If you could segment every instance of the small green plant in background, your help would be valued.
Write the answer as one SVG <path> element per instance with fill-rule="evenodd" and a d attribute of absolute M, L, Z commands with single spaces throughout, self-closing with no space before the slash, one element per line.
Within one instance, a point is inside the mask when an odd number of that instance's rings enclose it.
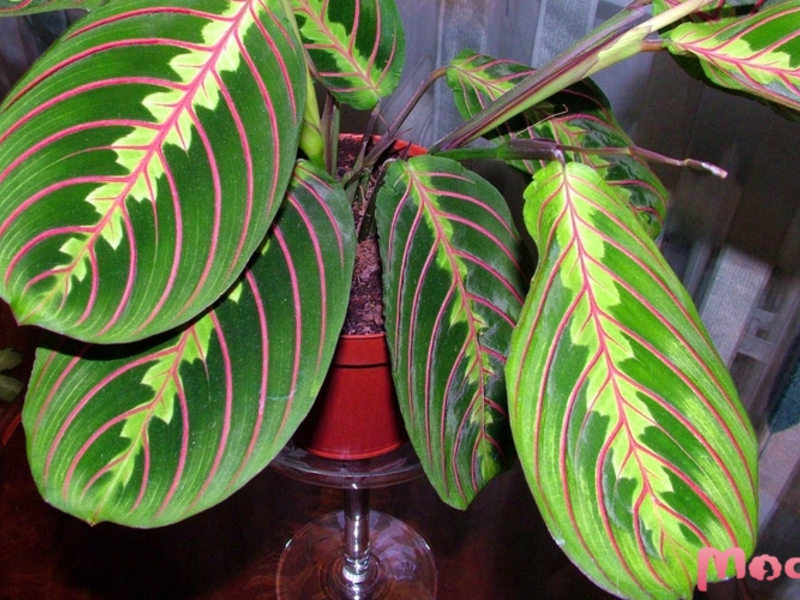
<path fill-rule="evenodd" d="M 10 348 L 0 349 L 0 400 L 8 402 L 15 400 L 25 385 L 20 380 L 4 373 L 14 369 L 22 363 L 23 357 L 18 351 Z"/>

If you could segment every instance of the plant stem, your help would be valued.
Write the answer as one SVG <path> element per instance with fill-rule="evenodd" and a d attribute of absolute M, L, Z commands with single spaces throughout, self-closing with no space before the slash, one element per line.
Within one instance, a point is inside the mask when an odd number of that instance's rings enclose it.
<path fill-rule="evenodd" d="M 425 94 L 436 81 L 446 75 L 447 71 L 447 67 L 442 67 L 431 72 L 401 109 L 393 121 L 387 129 L 381 140 L 371 151 L 365 159 L 365 164 L 370 165 L 374 164 L 383 153 L 394 144 L 399 130 L 414 108 Z"/>
<path fill-rule="evenodd" d="M 364 196 L 364 200 L 365 205 L 363 219 L 359 225 L 357 238 L 359 242 L 365 241 L 373 231 L 375 227 L 375 208 L 377 195 L 383 183 L 386 172 L 385 168 L 381 166 L 373 183 L 367 176 L 362 189 L 369 190 L 369 194 Z"/>
<path fill-rule="evenodd" d="M 677 159 L 634 145 L 623 147 L 609 147 L 589 148 L 565 145 L 554 143 L 554 147 L 564 152 L 573 152 L 601 156 L 622 156 L 637 157 L 650 162 L 654 162 L 671 166 L 688 168 L 724 179 L 729 174 L 724 169 L 707 162 L 689 158 L 683 159 Z"/>
<path fill-rule="evenodd" d="M 727 171 L 710 163 L 689 158 L 685 159 L 677 159 L 634 145 L 622 147 L 604 147 L 590 148 L 563 144 L 547 139 L 532 139 L 530 140 L 513 140 L 495 147 L 485 148 L 460 148 L 436 153 L 456 160 L 475 159 L 522 160 L 556 160 L 565 152 L 569 152 L 599 156 L 623 156 L 636 157 L 649 161 L 679 167 L 684 167 L 723 178 L 727 177 Z"/>
<path fill-rule="evenodd" d="M 659 40 L 644 40 L 641 45 L 641 52 L 660 52 L 665 50 L 665 46 L 663 42 Z"/>
<path fill-rule="evenodd" d="M 641 157 L 648 161 L 661 163 L 674 166 L 691 168 L 691 169 L 713 175 L 723 179 L 727 177 L 728 173 L 722 168 L 707 162 L 689 158 L 685 159 L 677 159 L 665 156 L 655 152 L 637 146 L 633 146 L 629 148 L 631 155 L 636 155 Z"/>
<path fill-rule="evenodd" d="M 332 95 L 327 93 L 323 109 L 321 123 L 324 147 L 324 163 L 327 172 L 336 178 L 338 166 L 338 139 L 340 127 L 340 111 L 338 105 Z"/>
<path fill-rule="evenodd" d="M 551 160 L 556 159 L 561 146 L 551 140 L 541 139 L 524 140 L 524 144 L 517 140 L 491 147 L 466 147 L 436 152 L 437 156 L 447 157 L 457 161 L 483 159 L 506 160 Z"/>

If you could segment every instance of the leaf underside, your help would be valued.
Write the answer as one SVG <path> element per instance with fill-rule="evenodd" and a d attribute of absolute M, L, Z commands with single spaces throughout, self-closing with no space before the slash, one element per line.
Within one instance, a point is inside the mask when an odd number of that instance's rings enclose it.
<path fill-rule="evenodd" d="M 698 549 L 706 546 L 752 550 L 756 531 L 756 438 L 729 376 L 686 293 L 649 237 L 612 188 L 586 165 L 553 163 L 538 172 L 526 193 L 525 221 L 540 250 L 540 262 L 512 342 L 507 371 L 512 432 L 527 479 L 551 533 L 573 561 L 601 587 L 627 598 L 689 598 L 696 581 Z"/>
<path fill-rule="evenodd" d="M 485 137 L 499 143 L 514 140 L 552 140 L 564 145 L 593 149 L 633 147 L 633 142 L 618 123 L 604 94 L 592 81 L 587 79 L 569 87 L 500 126 Z M 644 160 L 633 156 L 568 152 L 564 152 L 564 160 L 581 162 L 599 170 L 608 184 L 619 187 L 618 193 L 624 196 L 654 238 L 659 234 L 666 213 L 667 193 L 663 185 Z M 485 106 L 513 88 L 534 71 L 530 67 L 510 61 L 490 57 L 466 49 L 451 62 L 447 75 L 448 84 L 453 91 L 456 104 L 463 118 L 469 118 L 480 112 Z M 532 175 L 548 162 L 531 159 L 508 161 L 513 166 Z"/>
<path fill-rule="evenodd" d="M 507 416 L 504 368 L 510 336 L 525 293 L 520 267 L 522 249 L 504 200 L 491 185 L 450 159 L 425 156 L 391 163 L 377 201 L 376 217 L 383 264 L 387 333 L 400 406 L 411 440 L 431 483 L 445 502 L 463 509 L 492 477 L 507 468 L 514 455 Z"/>
<path fill-rule="evenodd" d="M 280 203 L 293 168 L 306 90 L 302 46 L 293 36 L 280 0 L 119 0 L 92 11 L 63 36 L 14 89 L 0 108 L 0 295 L 11 304 L 19 320 L 87 341 L 107 343 L 140 340 L 188 321 L 219 298 L 236 279 L 266 233 Z"/>
<path fill-rule="evenodd" d="M 290 192 L 270 232 L 263 254 L 258 254 L 238 283 L 212 311 L 176 333 L 139 343 L 115 346 L 84 346 L 65 340 L 59 349 L 39 349 L 23 415 L 32 472 L 45 499 L 58 508 L 93 523 L 106 520 L 137 527 L 154 527 L 176 522 L 224 500 L 262 470 L 286 442 L 307 413 L 325 377 L 344 318 L 354 257 L 355 235 L 349 204 L 342 189 L 332 187 L 326 176 L 307 165 L 298 167 Z"/>

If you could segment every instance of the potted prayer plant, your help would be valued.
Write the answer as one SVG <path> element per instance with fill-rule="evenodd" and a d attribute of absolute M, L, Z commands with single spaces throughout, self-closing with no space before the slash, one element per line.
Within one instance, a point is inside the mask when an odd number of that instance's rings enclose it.
<path fill-rule="evenodd" d="M 396 88 L 403 66 L 403 30 L 394 0 L 0 0 L 5 16 L 68 8 L 89 9 L 21 79 L 0 108 L 0 292 L 19 320 L 53 332 L 41 338 L 23 414 L 31 469 L 46 501 L 91 523 L 106 520 L 137 527 L 157 527 L 178 521 L 222 501 L 267 466 L 309 412 L 325 379 L 345 314 L 357 242 L 350 204 L 363 202 L 375 224 L 382 262 L 385 326 L 398 402 L 409 437 L 431 483 L 445 502 L 461 508 L 518 457 L 542 515 L 563 551 L 598 585 L 625 598 L 691 597 L 701 548 L 754 548 L 757 523 L 756 438 L 729 376 L 686 293 L 653 242 L 665 213 L 666 191 L 646 165 L 651 159 L 719 173 L 712 165 L 663 157 L 635 146 L 617 124 L 601 91 L 587 77 L 616 62 L 646 50 L 669 52 L 706 81 L 793 111 L 798 108 L 797 0 L 635 0 L 619 14 L 538 70 L 467 51 L 431 74 L 378 141 L 368 143 L 343 173 L 336 173 L 337 114 L 343 104 L 378 115 L 380 100 Z M 446 77 L 465 123 L 418 157 L 391 151 L 414 103 L 438 77 Z M 458 161 L 478 157 L 505 161 L 531 176 L 522 217 L 539 253 L 532 277 L 508 207 L 498 191 Z"/>

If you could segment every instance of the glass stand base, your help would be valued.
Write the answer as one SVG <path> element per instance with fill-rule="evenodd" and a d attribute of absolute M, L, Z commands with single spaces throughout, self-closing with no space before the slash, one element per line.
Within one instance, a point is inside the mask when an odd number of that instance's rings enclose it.
<path fill-rule="evenodd" d="M 350 581 L 345 575 L 345 515 L 343 511 L 328 514 L 310 523 L 298 532 L 287 545 L 280 559 L 277 576 L 277 591 L 279 600 L 433 600 L 436 595 L 437 574 L 431 550 L 422 537 L 401 521 L 387 514 L 372 510 L 369 514 L 369 568 L 361 582 Z"/>

